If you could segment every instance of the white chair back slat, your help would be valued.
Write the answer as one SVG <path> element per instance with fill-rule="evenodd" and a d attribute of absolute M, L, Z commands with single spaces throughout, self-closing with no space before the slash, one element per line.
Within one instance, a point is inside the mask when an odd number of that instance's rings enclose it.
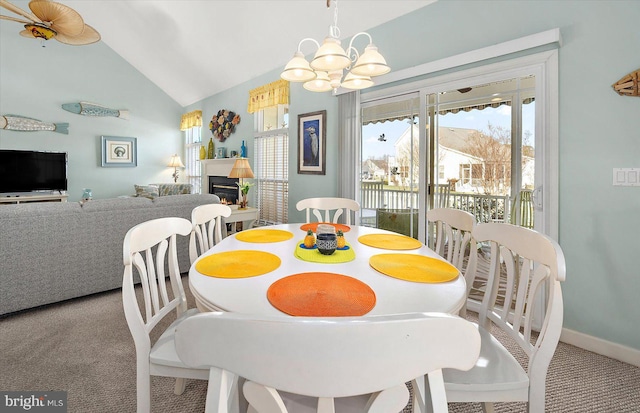
<path fill-rule="evenodd" d="M 157 279 L 155 263 L 152 250 L 150 248 L 144 251 L 144 257 L 145 255 L 144 263 L 147 274 L 149 293 L 149 298 L 152 309 L 152 314 L 155 314 L 159 312 L 158 296 L 157 291 Z"/>

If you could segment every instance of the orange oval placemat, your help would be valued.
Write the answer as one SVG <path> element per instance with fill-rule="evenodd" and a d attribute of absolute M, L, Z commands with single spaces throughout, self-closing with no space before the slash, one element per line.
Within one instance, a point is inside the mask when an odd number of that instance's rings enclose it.
<path fill-rule="evenodd" d="M 295 316 L 360 316 L 368 313 L 375 306 L 376 298 L 374 291 L 366 284 L 352 277 L 333 273 L 317 272 L 310 272 L 291 275 L 274 282 L 267 291 L 267 298 L 274 307 L 287 314 Z"/>
<path fill-rule="evenodd" d="M 253 229 L 251 230 L 243 231 L 236 234 L 236 239 L 246 242 L 257 243 L 265 243 L 278 242 L 285 241 L 292 238 L 294 234 L 289 231 L 273 229 Z"/>
<path fill-rule="evenodd" d="M 359 237 L 358 240 L 361 243 L 372 247 L 390 250 L 407 250 L 420 248 L 423 244 L 418 240 L 404 235 L 394 234 L 367 234 Z"/>
<path fill-rule="evenodd" d="M 350 227 L 347 225 L 336 223 L 314 222 L 313 223 L 309 223 L 301 225 L 300 229 L 306 232 L 310 229 L 315 233 L 317 232 L 317 226 L 321 224 L 330 225 L 334 226 L 337 232 L 339 230 L 346 232 L 350 231 Z"/>
<path fill-rule="evenodd" d="M 369 261 L 371 267 L 384 274 L 398 279 L 415 282 L 430 283 L 438 283 L 451 281 L 459 275 L 458 269 L 449 263 L 440 259 L 425 256 L 417 254 L 380 254 L 372 256 Z"/>
<path fill-rule="evenodd" d="M 278 268 L 281 264 L 281 259 L 277 256 L 267 252 L 251 250 L 235 250 L 208 255 L 196 262 L 195 269 L 202 274 L 213 277 L 222 278 L 247 278 L 265 274 Z"/>

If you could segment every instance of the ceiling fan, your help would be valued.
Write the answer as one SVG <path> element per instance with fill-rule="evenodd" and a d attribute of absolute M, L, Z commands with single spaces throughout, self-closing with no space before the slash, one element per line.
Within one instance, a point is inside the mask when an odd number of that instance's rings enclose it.
<path fill-rule="evenodd" d="M 0 15 L 0 19 L 9 20 L 24 24 L 25 30 L 20 31 L 20 35 L 30 38 L 39 38 L 44 40 L 48 40 L 54 38 L 60 42 L 71 45 L 84 45 L 98 42 L 101 38 L 99 33 L 93 28 L 85 23 L 80 14 L 71 8 L 60 3 L 48 0 L 30 0 L 29 7 L 32 13 L 27 12 L 12 4 L 6 0 L 0 0 L 0 6 L 28 20 L 8 16 Z"/>

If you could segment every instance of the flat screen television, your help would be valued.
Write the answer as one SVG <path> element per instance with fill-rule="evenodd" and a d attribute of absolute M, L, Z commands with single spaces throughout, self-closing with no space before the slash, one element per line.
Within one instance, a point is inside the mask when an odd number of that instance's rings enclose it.
<path fill-rule="evenodd" d="M 67 152 L 52 152 L 0 149 L 0 193 L 7 194 L 23 193 L 43 191 L 67 191 Z"/>

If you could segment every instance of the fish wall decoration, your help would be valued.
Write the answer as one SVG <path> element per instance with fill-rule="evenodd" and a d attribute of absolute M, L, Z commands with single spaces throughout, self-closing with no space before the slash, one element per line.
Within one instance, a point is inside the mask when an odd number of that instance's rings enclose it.
<path fill-rule="evenodd" d="M 72 113 L 86 116 L 105 117 L 115 117 L 127 120 L 129 119 L 129 110 L 120 110 L 108 108 L 97 104 L 86 102 L 79 102 L 77 103 L 70 103 L 62 104 L 63 109 Z"/>
<path fill-rule="evenodd" d="M 51 131 L 63 134 L 68 134 L 68 123 L 54 123 L 44 122 L 39 120 L 18 115 L 5 115 L 0 117 L 0 128 L 9 130 L 25 132 L 42 131 Z"/>
<path fill-rule="evenodd" d="M 613 89 L 621 96 L 633 96 L 640 97 L 640 69 L 635 71 L 628 74 L 612 85 Z"/>

